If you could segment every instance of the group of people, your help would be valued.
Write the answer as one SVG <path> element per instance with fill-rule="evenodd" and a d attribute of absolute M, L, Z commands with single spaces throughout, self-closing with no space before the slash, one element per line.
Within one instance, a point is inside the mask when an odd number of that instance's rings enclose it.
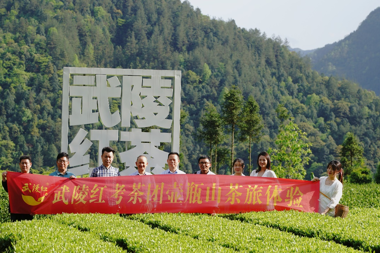
<path fill-rule="evenodd" d="M 329 163 L 327 167 L 327 177 L 313 178 L 312 181 L 320 181 L 320 190 L 319 211 L 322 215 L 327 214 L 331 216 L 335 216 L 334 208 L 339 202 L 342 196 L 343 182 L 343 172 L 341 162 L 334 160 Z M 115 150 L 110 147 L 106 147 L 102 149 L 101 160 L 102 158 L 102 165 L 92 170 L 90 177 L 107 177 L 120 176 L 119 169 L 112 166 Z M 271 168 L 271 161 L 268 152 L 262 152 L 258 155 L 257 162 L 258 168 L 251 173 L 250 176 L 259 177 L 264 177 L 277 178 L 276 174 Z M 58 154 L 56 161 L 57 170 L 49 175 L 73 179 L 75 175 L 67 171 L 69 164 L 69 154 L 62 152 Z M 187 174 L 179 169 L 180 157 L 177 152 L 170 152 L 167 159 L 168 169 L 160 174 Z M 210 169 L 212 165 L 210 158 L 206 155 L 201 155 L 198 160 L 199 170 L 194 174 L 215 175 Z M 130 176 L 136 176 L 153 175 L 145 170 L 148 165 L 148 161 L 146 155 L 141 155 L 137 157 L 136 164 L 137 170 Z M 22 173 L 31 173 L 32 161 L 30 156 L 21 156 L 19 166 Z M 244 176 L 244 159 L 238 158 L 233 161 L 234 174 L 231 176 Z M 27 214 L 11 214 L 11 221 L 24 220 L 30 220 L 34 216 Z M 7 172 L 2 172 L 2 184 L 4 189 L 8 192 L 7 181 Z"/>
<path fill-rule="evenodd" d="M 336 160 L 332 160 L 327 166 L 327 172 L 328 176 L 324 176 L 320 178 L 314 177 L 311 181 L 320 181 L 319 213 L 323 215 L 335 216 L 335 208 L 339 202 L 342 196 L 343 192 L 343 173 L 342 164 Z M 271 170 L 271 163 L 269 154 L 266 152 L 261 152 L 258 156 L 257 161 L 258 169 L 253 170 L 250 176 L 261 177 L 266 177 L 277 178 L 275 172 Z M 237 158 L 233 163 L 233 168 L 236 176 L 244 176 L 243 172 L 244 170 L 244 162 L 241 158 Z"/>

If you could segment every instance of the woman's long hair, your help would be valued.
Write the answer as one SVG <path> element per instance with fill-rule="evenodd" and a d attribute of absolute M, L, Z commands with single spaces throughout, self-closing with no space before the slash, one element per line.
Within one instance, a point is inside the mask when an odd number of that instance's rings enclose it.
<path fill-rule="evenodd" d="M 267 162 L 266 168 L 270 170 L 271 170 L 271 162 L 270 157 L 268 153 L 264 151 L 265 152 L 262 152 L 258 155 L 257 160 L 258 170 L 257 168 L 256 173 L 260 172 L 261 170 L 261 168 L 259 164 L 259 158 L 260 156 L 264 156 L 266 158 Z"/>
<path fill-rule="evenodd" d="M 328 169 L 331 165 L 331 169 L 335 172 L 338 172 L 338 176 L 337 177 L 339 181 L 343 184 L 344 176 L 344 170 L 342 169 L 342 165 L 339 160 L 334 160 L 330 162 L 327 166 Z"/>

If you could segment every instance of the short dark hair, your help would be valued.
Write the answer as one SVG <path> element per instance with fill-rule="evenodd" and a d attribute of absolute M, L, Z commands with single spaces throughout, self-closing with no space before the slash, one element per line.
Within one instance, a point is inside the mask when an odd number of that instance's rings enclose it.
<path fill-rule="evenodd" d="M 264 151 L 264 152 L 259 153 L 257 158 L 257 162 L 258 168 L 256 171 L 258 173 L 261 169 L 260 165 L 259 164 L 259 158 L 260 156 L 264 156 L 266 158 L 267 162 L 266 168 L 270 170 L 271 170 L 271 162 L 270 157 L 268 153 Z"/>
<path fill-rule="evenodd" d="M 233 161 L 233 165 L 232 165 L 233 167 L 236 162 L 240 162 L 242 167 L 244 168 L 245 164 L 243 159 L 239 158 L 237 158 Z"/>
<path fill-rule="evenodd" d="M 32 162 L 31 156 L 27 155 L 22 155 L 19 159 L 20 164 L 22 160 L 27 159 L 31 162 Z"/>
<path fill-rule="evenodd" d="M 211 164 L 211 160 L 209 156 L 207 155 L 200 155 L 198 159 L 198 165 L 201 159 L 208 159 L 210 162 Z"/>
<path fill-rule="evenodd" d="M 180 157 L 178 152 L 170 152 L 168 155 L 168 159 L 170 155 L 174 155 L 173 154 L 178 156 L 179 159 Z"/>
<path fill-rule="evenodd" d="M 112 152 L 114 155 L 115 151 L 113 148 L 109 147 L 104 147 L 102 150 L 102 154 L 103 156 L 104 152 Z"/>
<path fill-rule="evenodd" d="M 62 152 L 58 154 L 57 157 L 56 161 L 58 161 L 60 158 L 65 157 L 69 160 L 69 156 L 68 153 L 64 152 Z"/>

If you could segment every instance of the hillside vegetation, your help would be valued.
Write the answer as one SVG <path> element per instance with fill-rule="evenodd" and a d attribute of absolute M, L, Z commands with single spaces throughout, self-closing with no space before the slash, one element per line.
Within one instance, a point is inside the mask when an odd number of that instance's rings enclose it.
<path fill-rule="evenodd" d="M 208 152 L 208 146 L 195 136 L 200 124 L 200 115 L 207 101 L 213 103 L 219 111 L 223 94 L 234 84 L 241 90 L 245 99 L 251 94 L 258 103 L 264 123 L 261 141 L 252 146 L 253 155 L 274 146 L 280 123 L 275 110 L 280 103 L 287 108 L 299 126 L 308 136 L 313 154 L 307 169 L 319 176 L 329 161 L 339 156 L 339 148 L 347 132 L 353 132 L 364 145 L 364 154 L 368 165 L 373 171 L 379 160 L 380 132 L 380 99 L 374 93 L 361 88 L 356 83 L 321 74 L 311 69 L 310 62 L 289 51 L 286 44 L 279 38 L 269 38 L 258 30 L 240 29 L 233 20 L 227 22 L 210 18 L 191 6 L 189 2 L 176 0 L 134 0 L 118 1 L 102 0 L 66 1 L 28 0 L 2 0 L 0 7 L 0 169 L 17 169 L 18 157 L 22 154 L 31 154 L 33 158 L 33 169 L 38 170 L 53 166 L 57 153 L 60 149 L 62 67 L 68 66 L 158 69 L 182 70 L 182 108 L 181 137 L 182 169 L 189 173 L 197 170 L 196 160 L 199 154 Z M 228 172 L 228 137 L 227 132 L 225 142 L 221 147 L 219 157 L 220 173 Z M 248 160 L 248 143 L 237 143 L 236 156 Z M 94 144 L 90 151 L 92 159 L 97 158 Z M 123 152 L 122 144 L 113 146 Z M 115 163 L 120 163 L 117 156 Z M 92 160 L 91 166 L 97 164 Z"/>
<path fill-rule="evenodd" d="M 317 213 L 308 213 L 293 211 L 252 212 L 248 213 L 218 215 L 169 213 L 124 215 L 114 214 L 74 214 L 38 215 L 31 221 L 9 222 L 9 215 L 6 209 L 1 210 L 3 206 L 7 206 L 6 197 L 0 199 L 0 252 L 46 251 L 48 247 L 60 252 L 71 252 L 75 251 L 88 252 L 119 252 L 123 251 L 136 252 L 246 252 L 380 252 L 380 242 L 378 221 L 380 214 L 380 202 L 378 196 L 380 186 L 376 184 L 365 187 L 353 184 L 345 184 L 342 203 L 350 207 L 350 211 L 346 219 L 323 216 Z M 0 188 L 0 195 L 6 193 Z M 371 208 L 367 206 L 370 201 Z"/>
<path fill-rule="evenodd" d="M 314 69 L 329 76 L 331 75 L 341 77 L 358 82 L 362 87 L 376 92 L 376 94 L 380 94 L 380 75 L 379 71 L 380 65 L 380 36 L 379 32 L 380 26 L 380 7 L 370 13 L 366 19 L 361 23 L 358 29 L 340 41 L 326 46 L 315 51 L 309 55 L 311 58 Z"/>

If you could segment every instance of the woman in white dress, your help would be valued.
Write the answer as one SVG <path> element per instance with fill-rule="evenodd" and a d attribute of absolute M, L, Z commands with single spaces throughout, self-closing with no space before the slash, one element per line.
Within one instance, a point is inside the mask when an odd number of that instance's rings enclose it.
<path fill-rule="evenodd" d="M 320 188 L 319 209 L 319 213 L 323 215 L 327 214 L 333 217 L 335 216 L 335 207 L 339 202 L 342 196 L 343 188 L 343 172 L 341 163 L 337 160 L 333 160 L 328 164 L 327 168 L 327 172 L 328 176 L 326 176 L 319 178 L 313 178 L 312 181 L 320 181 Z"/>
<path fill-rule="evenodd" d="M 245 165 L 244 163 L 244 160 L 240 158 L 238 158 L 234 160 L 233 163 L 234 174 L 231 176 L 246 176 L 243 174 Z"/>
<path fill-rule="evenodd" d="M 266 152 L 261 152 L 258 156 L 257 162 L 258 168 L 257 170 L 253 170 L 250 176 L 259 177 L 266 177 L 277 178 L 276 174 L 272 171 L 270 166 L 271 164 L 270 157 L 268 153 Z"/>

